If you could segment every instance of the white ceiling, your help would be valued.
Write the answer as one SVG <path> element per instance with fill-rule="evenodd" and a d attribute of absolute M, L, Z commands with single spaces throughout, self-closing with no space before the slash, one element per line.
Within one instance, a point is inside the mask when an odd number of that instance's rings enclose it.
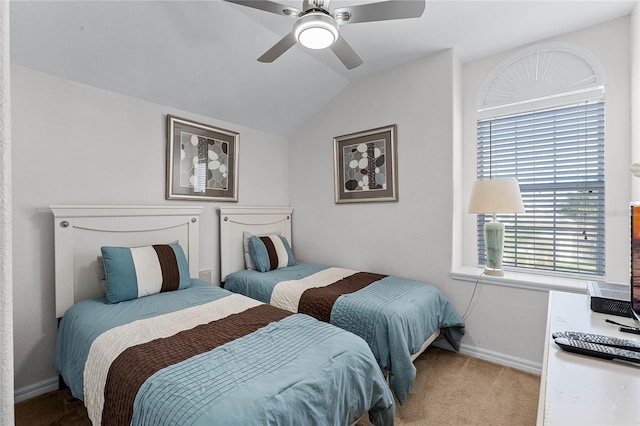
<path fill-rule="evenodd" d="M 311 119 L 318 110 L 350 83 L 368 75 L 450 48 L 455 48 L 459 58 L 464 62 L 629 14 L 637 1 L 608 0 L 536 1 L 517 0 L 503 1 L 428 1 L 422 18 L 344 25 L 340 32 L 364 60 L 364 65 L 348 71 L 330 51 L 311 51 L 296 45 L 270 65 L 255 60 L 292 29 L 294 19 L 220 1 L 11 1 L 11 63 L 31 69 L 115 92 L 280 135 L 290 135 Z M 333 7 L 372 2 L 332 0 Z M 303 1 L 279 1 L 300 8 Z"/>

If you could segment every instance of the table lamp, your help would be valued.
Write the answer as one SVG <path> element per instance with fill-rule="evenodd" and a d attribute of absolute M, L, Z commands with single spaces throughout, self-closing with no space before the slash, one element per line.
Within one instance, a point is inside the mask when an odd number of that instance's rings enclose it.
<path fill-rule="evenodd" d="M 507 179 L 492 179 L 475 181 L 471 191 L 468 212 L 478 214 L 492 214 L 492 221 L 486 221 L 484 225 L 484 239 L 487 264 L 484 271 L 486 275 L 501 276 L 505 274 L 502 268 L 504 241 L 504 224 L 497 221 L 496 214 L 508 214 L 525 212 L 518 182 L 514 177 Z"/>

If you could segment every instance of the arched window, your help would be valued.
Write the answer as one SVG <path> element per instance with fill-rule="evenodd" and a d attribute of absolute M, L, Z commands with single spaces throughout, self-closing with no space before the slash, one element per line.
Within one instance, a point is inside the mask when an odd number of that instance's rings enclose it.
<path fill-rule="evenodd" d="M 549 271 L 605 276 L 605 206 L 604 163 L 605 123 L 604 74 L 599 63 L 588 51 L 563 43 L 547 43 L 522 50 L 506 59 L 487 77 L 477 96 L 477 179 L 517 178 L 527 213 L 498 215 L 498 220 L 506 225 L 503 266 Z M 484 247 L 483 225 L 490 215 L 477 215 L 478 264 L 486 263 Z"/>

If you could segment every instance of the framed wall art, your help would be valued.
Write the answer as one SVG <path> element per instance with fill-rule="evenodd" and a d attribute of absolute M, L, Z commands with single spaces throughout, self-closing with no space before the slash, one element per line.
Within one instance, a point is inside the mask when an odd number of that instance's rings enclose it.
<path fill-rule="evenodd" d="M 204 200 L 238 202 L 238 152 L 239 134 L 234 132 L 173 116 L 167 114 L 167 162 L 166 185 L 166 199 Z"/>
<path fill-rule="evenodd" d="M 334 137 L 335 203 L 398 201 L 397 182 L 397 152 L 396 139 L 397 125 L 388 126 L 336 137 Z"/>

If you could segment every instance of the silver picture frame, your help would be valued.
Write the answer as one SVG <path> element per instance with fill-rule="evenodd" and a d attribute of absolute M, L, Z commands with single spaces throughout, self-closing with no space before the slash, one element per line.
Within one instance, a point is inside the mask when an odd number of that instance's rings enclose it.
<path fill-rule="evenodd" d="M 334 181 L 335 203 L 378 202 L 398 201 L 397 154 L 397 125 L 395 124 L 378 128 L 334 137 Z"/>
<path fill-rule="evenodd" d="M 238 202 L 238 165 L 239 133 L 167 114 L 166 195 L 166 199 L 175 200 L 194 200 Z"/>

